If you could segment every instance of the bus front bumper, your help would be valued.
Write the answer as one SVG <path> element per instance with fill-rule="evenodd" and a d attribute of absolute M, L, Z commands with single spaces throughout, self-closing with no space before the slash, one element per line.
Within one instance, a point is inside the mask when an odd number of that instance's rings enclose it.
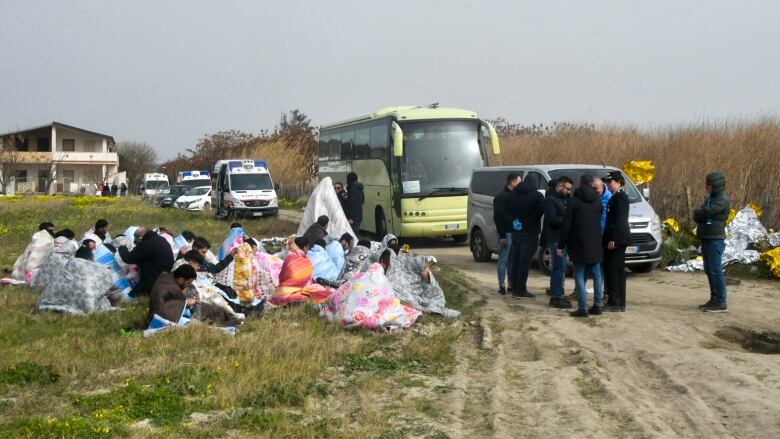
<path fill-rule="evenodd" d="M 433 222 L 402 222 L 400 236 L 403 237 L 438 237 L 467 235 L 467 222 L 465 219 L 460 221 L 456 220 L 451 221 Z"/>

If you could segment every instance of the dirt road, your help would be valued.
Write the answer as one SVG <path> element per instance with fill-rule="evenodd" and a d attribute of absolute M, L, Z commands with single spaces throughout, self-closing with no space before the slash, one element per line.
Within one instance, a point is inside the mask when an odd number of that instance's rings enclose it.
<path fill-rule="evenodd" d="M 583 319 L 569 318 L 567 310 L 547 308 L 545 289 L 550 279 L 533 269 L 528 287 L 538 298 L 517 300 L 496 294 L 495 262 L 480 264 L 473 261 L 466 246 L 435 240 L 414 243 L 416 252 L 438 256 L 440 262 L 462 270 L 474 279 L 474 299 L 486 301 L 480 312 L 483 337 L 481 344 L 461 348 L 461 363 L 453 380 L 456 395 L 449 405 L 448 419 L 456 420 L 448 427 L 453 437 L 622 437 L 780 437 L 780 343 L 777 338 L 762 340 L 754 331 L 780 331 L 780 286 L 776 283 L 747 281 L 729 287 L 729 314 L 705 314 L 696 307 L 708 299 L 707 279 L 701 274 L 655 272 L 645 275 L 628 275 L 628 311 Z M 567 278 L 566 291 L 573 290 L 573 281 Z M 755 351 L 772 351 L 774 355 Z"/>

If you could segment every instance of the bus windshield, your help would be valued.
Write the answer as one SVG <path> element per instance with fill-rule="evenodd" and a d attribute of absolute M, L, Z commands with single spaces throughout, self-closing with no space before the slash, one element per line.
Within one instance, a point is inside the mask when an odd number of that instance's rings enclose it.
<path fill-rule="evenodd" d="M 166 190 L 169 188 L 169 184 L 167 181 L 161 180 L 147 180 L 144 185 L 145 189 L 150 190 Z"/>
<path fill-rule="evenodd" d="M 483 166 L 484 162 L 479 143 L 479 124 L 475 121 L 426 121 L 424 122 L 408 122 L 401 125 L 404 135 L 404 153 L 401 166 L 402 190 L 405 195 L 425 195 L 434 193 L 444 195 L 465 194 L 469 185 L 472 169 Z"/>
<path fill-rule="evenodd" d="M 272 190 L 273 188 L 272 182 L 269 174 L 232 174 L 230 177 L 230 189 L 234 191 L 249 190 Z"/>

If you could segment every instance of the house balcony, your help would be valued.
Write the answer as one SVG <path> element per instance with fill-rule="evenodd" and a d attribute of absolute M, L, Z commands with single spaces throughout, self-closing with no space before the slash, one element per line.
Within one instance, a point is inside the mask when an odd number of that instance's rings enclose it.
<path fill-rule="evenodd" d="M 63 151 L 51 152 L 24 152 L 20 151 L 15 153 L 17 163 L 35 163 L 80 164 L 90 165 L 91 164 L 98 164 L 115 165 L 118 161 L 118 155 L 114 152 L 67 152 Z"/>

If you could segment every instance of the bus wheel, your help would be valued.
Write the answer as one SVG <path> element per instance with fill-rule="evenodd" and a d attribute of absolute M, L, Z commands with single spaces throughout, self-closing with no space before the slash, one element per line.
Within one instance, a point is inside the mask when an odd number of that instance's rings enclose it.
<path fill-rule="evenodd" d="M 376 213 L 376 222 L 375 227 L 376 235 L 376 240 L 381 242 L 387 234 L 387 228 L 385 216 L 383 209 L 378 209 Z"/>

